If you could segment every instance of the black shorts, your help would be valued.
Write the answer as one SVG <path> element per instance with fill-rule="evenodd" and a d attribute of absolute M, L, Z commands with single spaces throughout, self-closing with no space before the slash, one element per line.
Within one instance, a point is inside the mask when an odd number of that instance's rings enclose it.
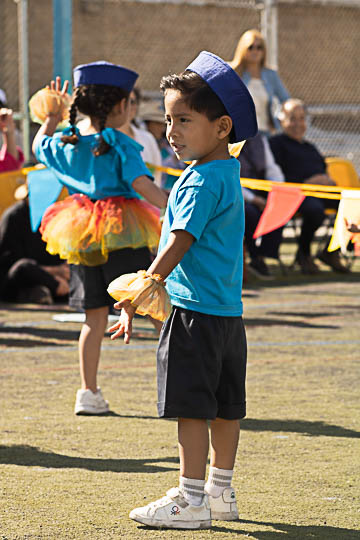
<path fill-rule="evenodd" d="M 106 263 L 97 266 L 71 265 L 69 306 L 79 311 L 109 306 L 113 305 L 115 301 L 107 292 L 107 288 L 111 281 L 123 274 L 135 272 L 142 269 L 147 269 L 151 263 L 151 254 L 147 247 L 136 249 L 126 248 L 114 251 L 109 253 L 109 257 Z"/>
<path fill-rule="evenodd" d="M 175 307 L 162 329 L 157 354 L 158 400 L 158 412 L 160 417 L 173 418 L 179 417 L 213 419 L 218 417 L 230 420 L 243 418 L 246 414 L 245 380 L 247 351 L 246 336 L 242 317 L 228 317 L 209 315 Z"/>

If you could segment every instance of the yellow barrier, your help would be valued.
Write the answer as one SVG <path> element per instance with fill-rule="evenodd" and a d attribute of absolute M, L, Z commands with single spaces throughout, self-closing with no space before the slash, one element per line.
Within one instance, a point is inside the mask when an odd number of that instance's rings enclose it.
<path fill-rule="evenodd" d="M 24 184 L 26 180 L 26 176 L 23 169 L 19 169 L 19 170 L 2 173 L 0 175 L 0 215 L 10 206 L 16 202 L 15 196 L 14 195 L 16 190 L 20 185 Z"/>
<path fill-rule="evenodd" d="M 14 195 L 16 188 L 25 183 L 27 174 L 31 171 L 37 170 L 45 167 L 42 165 L 36 165 L 36 166 L 25 168 L 15 171 L 8 172 L 0 174 L 0 216 L 6 208 L 16 202 Z M 320 198 L 341 200 L 341 192 L 345 189 L 350 190 L 346 187 L 316 185 L 297 183 L 292 183 L 286 182 L 286 187 L 300 188 L 304 195 Z M 273 184 L 279 185 L 279 183 L 266 180 L 258 179 L 240 178 L 241 186 L 256 190 L 271 191 Z M 146 164 L 156 170 L 175 176 L 180 176 L 184 170 L 167 167 L 159 166 L 148 163 Z M 67 193 L 63 190 L 61 197 L 63 198 Z M 359 192 L 360 188 L 351 188 Z"/>

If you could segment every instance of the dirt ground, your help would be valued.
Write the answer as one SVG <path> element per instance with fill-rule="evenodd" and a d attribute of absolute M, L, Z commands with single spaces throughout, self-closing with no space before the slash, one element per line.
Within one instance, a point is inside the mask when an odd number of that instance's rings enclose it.
<path fill-rule="evenodd" d="M 244 290 L 244 317 L 249 345 L 247 395 L 248 416 L 241 423 L 242 432 L 234 479 L 240 514 L 239 522 L 215 522 L 209 531 L 154 530 L 128 520 L 128 511 L 163 495 L 166 490 L 177 483 L 178 469 L 176 422 L 157 419 L 155 354 L 157 339 L 145 319 L 136 319 L 137 336 L 128 347 L 105 336 L 99 378 L 102 389 L 111 406 L 111 413 L 101 417 L 76 417 L 73 413 L 75 395 L 79 382 L 77 363 L 77 341 L 81 324 L 77 322 L 57 322 L 52 316 L 70 313 L 66 306 L 2 305 L 0 315 L 0 540 L 50 539 L 54 540 L 177 539 L 214 539 L 245 538 L 263 540 L 288 539 L 360 539 L 359 477 L 360 461 L 360 364 L 360 265 L 358 261 L 351 276 L 340 276 L 327 272 L 309 280 L 299 275 L 281 276 L 265 285 L 250 279 Z"/>

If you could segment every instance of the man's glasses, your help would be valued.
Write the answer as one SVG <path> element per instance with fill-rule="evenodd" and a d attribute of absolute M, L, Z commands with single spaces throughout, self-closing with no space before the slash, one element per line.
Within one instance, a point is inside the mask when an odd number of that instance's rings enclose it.
<path fill-rule="evenodd" d="M 135 99 L 130 99 L 130 105 L 137 105 L 137 100 Z"/>
<path fill-rule="evenodd" d="M 264 49 L 263 45 L 257 45 L 253 44 L 248 47 L 248 50 L 252 51 L 253 50 L 262 50 Z"/>

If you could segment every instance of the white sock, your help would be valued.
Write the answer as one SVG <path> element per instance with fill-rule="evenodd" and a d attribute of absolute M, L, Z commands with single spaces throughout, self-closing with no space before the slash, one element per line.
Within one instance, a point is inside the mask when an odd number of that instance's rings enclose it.
<path fill-rule="evenodd" d="M 179 486 L 182 493 L 185 499 L 190 505 L 195 506 L 199 506 L 202 504 L 204 493 L 205 480 L 191 479 L 180 476 Z"/>
<path fill-rule="evenodd" d="M 205 492 L 214 497 L 219 497 L 222 493 L 226 487 L 230 487 L 233 475 L 233 470 L 227 470 L 221 469 L 214 467 L 210 467 L 208 479 L 205 486 Z"/>

